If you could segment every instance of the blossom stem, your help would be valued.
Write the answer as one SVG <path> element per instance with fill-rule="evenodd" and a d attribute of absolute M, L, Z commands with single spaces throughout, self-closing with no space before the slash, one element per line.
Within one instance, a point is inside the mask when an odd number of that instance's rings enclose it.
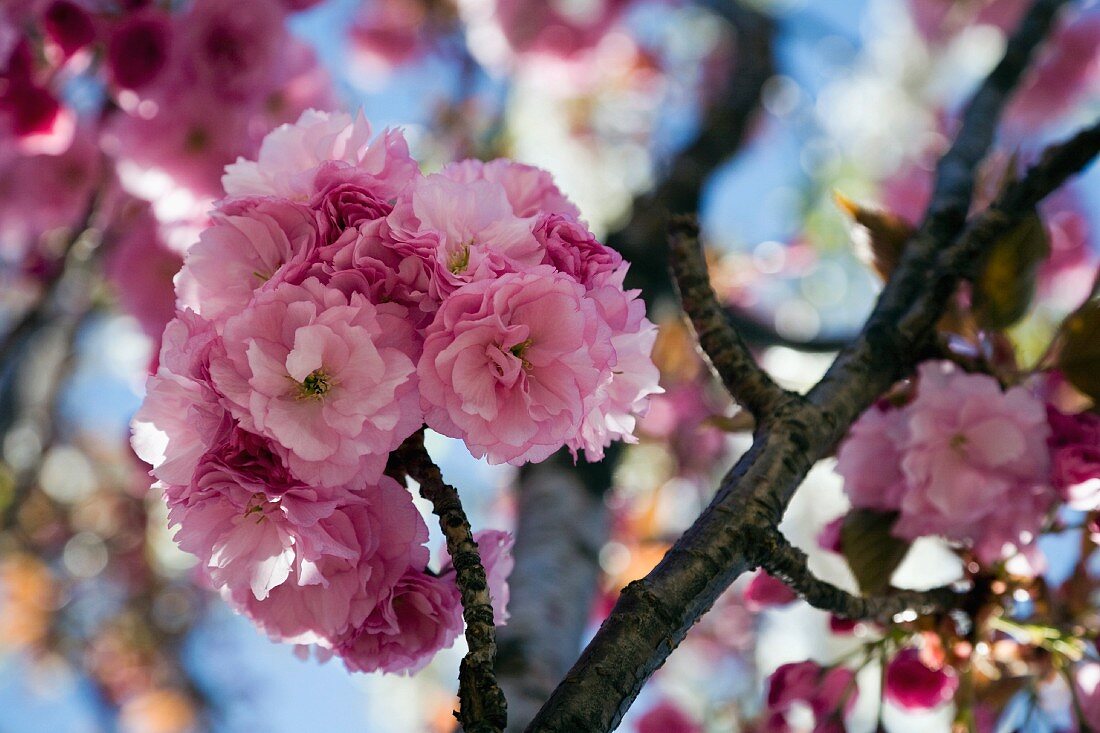
<path fill-rule="evenodd" d="M 397 451 L 398 466 L 419 483 L 421 495 L 432 503 L 434 512 L 438 516 L 456 574 L 462 602 L 469 651 L 461 663 L 459 692 L 460 708 L 456 715 L 466 733 L 500 733 L 507 725 L 507 704 L 503 693 L 497 682 L 494 666 L 497 653 L 494 617 L 485 570 L 467 517 L 456 489 L 444 481 L 440 470 L 424 448 L 423 428 L 408 438 Z"/>

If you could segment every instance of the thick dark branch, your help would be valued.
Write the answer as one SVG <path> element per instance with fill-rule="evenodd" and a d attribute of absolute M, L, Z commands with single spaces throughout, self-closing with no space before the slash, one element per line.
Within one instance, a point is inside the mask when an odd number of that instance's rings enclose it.
<path fill-rule="evenodd" d="M 765 422 L 779 404 L 790 401 L 800 401 L 801 397 L 778 386 L 756 362 L 748 347 L 731 325 L 710 284 L 705 256 L 699 238 L 699 229 L 694 217 L 683 216 L 672 219 L 669 233 L 670 263 L 683 308 L 691 321 L 701 348 L 730 395 L 754 415 L 758 424 Z"/>
<path fill-rule="evenodd" d="M 776 527 L 789 500 L 815 461 L 831 450 L 860 412 L 912 365 L 918 345 L 932 327 L 902 332 L 897 324 L 923 290 L 937 251 L 960 236 L 971 199 L 975 168 L 987 151 L 1002 107 L 1033 51 L 1050 27 L 1059 0 L 1037 0 L 1009 43 L 1005 58 L 984 82 L 968 107 L 957 140 L 940 165 L 932 205 L 920 229 L 857 342 L 843 353 L 811 395 L 819 410 L 800 403 L 786 403 L 773 416 L 769 430 L 758 431 L 753 445 L 724 480 L 714 500 L 648 576 L 627 586 L 592 642 L 529 727 L 530 731 L 606 731 L 615 728 L 646 681 L 729 584 L 750 566 L 751 545 L 760 533 Z M 930 306 L 941 311 L 946 300 Z"/>
<path fill-rule="evenodd" d="M 494 617 L 486 575 L 470 526 L 455 488 L 444 482 L 440 471 L 424 449 L 422 429 L 409 438 L 398 450 L 398 458 L 403 469 L 419 483 L 421 495 L 430 501 L 438 517 L 457 576 L 457 584 L 460 589 L 469 650 L 460 667 L 460 710 L 457 715 L 466 733 L 500 733 L 507 725 L 507 704 L 495 676 L 496 639 Z"/>
<path fill-rule="evenodd" d="M 905 611 L 913 611 L 921 615 L 941 611 L 951 607 L 960 597 L 951 587 L 940 587 L 925 591 L 897 589 L 880 595 L 868 596 L 854 595 L 818 578 L 809 570 L 805 553 L 792 545 L 777 529 L 762 533 L 751 546 L 750 559 L 757 565 L 784 582 L 811 606 L 850 619 L 888 622 L 895 616 Z"/>

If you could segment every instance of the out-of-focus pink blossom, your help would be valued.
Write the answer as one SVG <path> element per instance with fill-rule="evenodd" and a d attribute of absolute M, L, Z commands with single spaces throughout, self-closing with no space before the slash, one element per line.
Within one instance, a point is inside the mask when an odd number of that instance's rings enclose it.
<path fill-rule="evenodd" d="M 841 533 L 845 518 L 844 516 L 840 516 L 826 524 L 821 530 L 817 537 L 817 543 L 820 548 L 839 554 L 843 552 Z"/>
<path fill-rule="evenodd" d="M 501 31 L 516 54 L 536 53 L 559 58 L 569 58 L 596 45 L 612 27 L 630 0 L 598 0 L 582 3 L 550 3 L 528 0 L 496 0 L 495 18 Z"/>
<path fill-rule="evenodd" d="M 21 151 L 27 155 L 43 154 L 58 155 L 66 151 L 72 142 L 76 127 L 75 113 L 63 106 L 51 90 L 31 82 L 9 81 L 0 91 L 0 132 L 8 132 L 14 136 Z"/>
<path fill-rule="evenodd" d="M 976 3 L 962 2 L 955 0 L 909 0 L 910 10 L 917 29 L 925 39 L 934 42 L 942 42 L 970 24 L 991 25 L 1004 32 L 1014 29 L 1018 24 L 1028 6 L 1025 0 L 985 0 Z"/>
<path fill-rule="evenodd" d="M 948 362 L 926 362 L 918 368 L 920 380 L 916 399 L 904 408 L 907 434 L 902 443 L 902 468 L 908 489 L 901 503 L 901 515 L 893 531 L 906 539 L 937 533 L 956 540 L 971 540 L 980 559 L 991 563 L 1034 539 L 1055 496 L 1048 482 L 1049 458 L 1045 442 L 1049 433 L 1043 404 L 1020 386 L 1003 391 L 991 376 L 967 374 Z"/>
<path fill-rule="evenodd" d="M 417 407 L 415 368 L 408 354 L 413 339 L 411 325 L 383 305 L 375 306 L 356 293 L 348 297 L 309 278 L 301 285 L 284 284 L 260 293 L 244 311 L 229 318 L 223 327 L 224 353 L 211 363 L 211 375 L 242 427 L 273 439 L 293 472 L 313 485 L 332 486 L 354 481 L 369 482 L 381 475 L 388 454 L 421 425 L 421 414 Z"/>
<path fill-rule="evenodd" d="M 345 636 L 334 649 L 350 670 L 368 672 L 379 671 L 411 674 L 423 668 L 439 650 L 451 646 L 463 627 L 459 591 L 453 581 L 431 576 L 422 571 L 410 568 L 394 587 L 390 596 L 377 606 L 364 623 Z"/>
<path fill-rule="evenodd" d="M 179 25 L 178 62 L 182 71 L 194 75 L 196 84 L 228 103 L 239 103 L 253 98 L 257 91 L 270 88 L 275 65 L 287 38 L 284 11 L 278 0 L 259 0 L 242 4 L 231 0 L 197 0 Z"/>
<path fill-rule="evenodd" d="M 761 569 L 750 581 L 744 591 L 744 602 L 749 611 L 758 612 L 775 607 L 784 606 L 797 600 L 797 596 L 786 584 Z"/>
<path fill-rule="evenodd" d="M 1030 129 L 1041 126 L 1069 109 L 1080 100 L 1095 97 L 1100 90 L 1100 13 L 1090 9 L 1061 27 L 1052 35 L 1043 53 L 1029 71 L 1006 113 L 1007 121 Z"/>
<path fill-rule="evenodd" d="M 1064 414 L 1048 404 L 1047 411 L 1051 432 L 1048 442 L 1051 450 L 1051 481 L 1069 507 L 1081 511 L 1090 511 L 1100 508 L 1100 415 L 1090 412 L 1074 414 Z"/>
<path fill-rule="evenodd" d="M 635 733 L 702 733 L 702 727 L 679 706 L 670 700 L 665 699 L 642 714 L 635 724 Z"/>
<path fill-rule="evenodd" d="M 17 259 L 34 245 L 42 234 L 53 229 L 75 225 L 83 212 L 87 210 L 93 192 L 101 178 L 102 160 L 89 129 L 79 129 L 67 149 L 62 154 L 11 155 L 12 150 L 0 152 L 0 258 Z"/>
<path fill-rule="evenodd" d="M 925 362 L 918 367 L 917 398 L 901 409 L 884 412 L 874 406 L 861 417 L 840 452 L 837 469 L 845 479 L 845 488 L 855 507 L 901 511 L 892 532 L 906 540 L 933 534 L 970 543 L 981 561 L 993 563 L 1032 543 L 1056 497 L 1048 481 L 1049 457 L 1045 441 L 1050 432 L 1042 402 L 1020 386 L 1004 391 L 991 376 L 965 373 L 949 362 Z M 900 477 L 892 468 L 900 463 Z M 889 476 L 881 480 L 875 474 Z"/>
<path fill-rule="evenodd" d="M 385 73 L 422 55 L 428 48 L 425 37 L 426 29 L 430 28 L 428 20 L 429 11 L 428 4 L 422 0 L 377 0 L 362 4 L 348 32 L 352 57 L 367 73 Z"/>
<path fill-rule="evenodd" d="M 113 286 L 123 310 L 135 317 L 145 333 L 152 338 L 159 338 L 175 311 L 175 299 L 172 293 L 172 281 L 184 262 L 179 254 L 169 248 L 163 240 L 158 223 L 146 203 L 133 201 L 122 213 L 123 219 L 118 225 L 122 232 L 108 251 L 105 261 L 105 275 Z"/>
<path fill-rule="evenodd" d="M 1085 723 L 1093 729 L 1100 729 L 1100 664 L 1093 662 L 1084 662 L 1077 666 L 1074 676 L 1077 693 Z"/>
<path fill-rule="evenodd" d="M 114 83 L 126 89 L 140 89 L 158 77 L 167 64 L 171 52 L 172 28 L 168 15 L 158 10 L 148 10 L 126 16 L 111 32 L 107 45 L 106 62 Z"/>
<path fill-rule="evenodd" d="M 43 19 L 43 26 L 48 36 L 62 51 L 66 56 L 70 56 L 95 40 L 96 30 L 92 17 L 84 8 L 68 0 L 54 0 L 46 10 Z"/>
<path fill-rule="evenodd" d="M 814 718 L 814 733 L 828 733 L 834 730 L 843 731 L 843 717 L 855 704 L 858 692 L 853 671 L 841 666 L 826 670 L 815 662 L 807 660 L 802 662 L 785 664 L 776 669 L 769 678 L 766 711 L 762 730 L 771 733 L 785 733 L 790 730 L 786 718 L 796 706 L 808 707 Z"/>
<path fill-rule="evenodd" d="M 543 460 L 574 436 L 586 414 L 586 404 L 613 356 L 609 330 L 581 285 L 545 266 L 522 273 L 508 273 L 495 279 L 477 281 L 456 291 L 445 301 L 428 329 L 418 371 L 427 424 L 441 433 L 463 439 L 475 457 L 486 456 L 490 463 L 520 463 Z"/>
<path fill-rule="evenodd" d="M 907 648 L 898 653 L 888 664 L 885 673 L 885 696 L 887 700 L 907 711 L 927 710 L 938 706 L 952 699 L 960 681 L 952 668 L 946 666 L 936 669 L 926 666 L 918 650 L 911 648 Z"/>
<path fill-rule="evenodd" d="M 830 613 L 828 624 L 830 632 L 839 635 L 848 635 L 854 632 L 859 622 L 852 619 L 843 618 Z"/>

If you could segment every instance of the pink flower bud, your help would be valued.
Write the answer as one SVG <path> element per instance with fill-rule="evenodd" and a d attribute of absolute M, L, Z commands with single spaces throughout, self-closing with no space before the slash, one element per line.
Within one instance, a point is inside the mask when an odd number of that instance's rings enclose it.
<path fill-rule="evenodd" d="M 92 18 L 83 8 L 68 0 L 55 0 L 44 13 L 44 24 L 47 35 L 60 47 L 67 58 L 95 40 L 95 28 Z"/>
<path fill-rule="evenodd" d="M 764 571 L 760 571 L 750 581 L 744 592 L 744 599 L 746 607 L 751 611 L 758 612 L 768 608 L 787 605 L 797 599 L 797 595 L 785 584 Z"/>
<path fill-rule="evenodd" d="M 135 89 L 143 87 L 157 77 L 167 63 L 170 38 L 169 22 L 158 14 L 150 13 L 133 16 L 115 29 L 108 43 L 107 62 L 115 83 L 124 88 Z"/>
<path fill-rule="evenodd" d="M 887 699 L 904 710 L 910 711 L 931 709 L 951 699 L 958 687 L 958 678 L 950 667 L 945 666 L 939 669 L 932 669 L 925 665 L 918 650 L 909 648 L 901 651 L 887 666 L 885 677 L 885 695 Z"/>

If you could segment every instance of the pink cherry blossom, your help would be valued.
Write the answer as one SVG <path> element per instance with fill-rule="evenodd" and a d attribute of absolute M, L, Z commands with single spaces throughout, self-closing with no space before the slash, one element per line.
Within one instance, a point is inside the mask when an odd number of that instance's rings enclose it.
<path fill-rule="evenodd" d="M 189 485 L 200 459 L 223 433 L 229 416 L 209 381 L 210 350 L 217 344 L 217 335 L 212 325 L 190 311 L 180 311 L 165 329 L 162 339 L 158 370 L 147 382 L 145 399 L 132 420 L 132 444 L 136 454 L 153 467 L 152 473 L 162 485 Z"/>
<path fill-rule="evenodd" d="M 917 398 L 901 409 L 885 411 L 871 407 L 854 426 L 838 457 L 837 470 L 845 479 L 845 490 L 855 507 L 900 512 L 893 534 L 908 539 L 938 534 L 955 541 L 969 543 L 983 562 L 992 563 L 1032 543 L 1056 497 L 1048 481 L 1049 457 L 1045 442 L 1049 433 L 1042 402 L 1021 386 L 1004 391 L 991 376 L 965 373 L 949 362 L 925 362 L 918 367 Z"/>
<path fill-rule="evenodd" d="M 1069 507 L 1081 511 L 1090 511 L 1100 508 L 1100 415 L 1090 412 L 1074 414 L 1064 414 L 1048 404 L 1047 412 L 1051 433 L 1048 443 L 1051 450 L 1051 481 Z"/>
<path fill-rule="evenodd" d="M 544 264 L 550 264 L 560 271 L 571 275 L 579 282 L 589 287 L 610 283 L 621 285 L 627 267 L 618 252 L 600 243 L 582 223 L 566 215 L 552 213 L 541 215 L 533 230 L 535 237 L 545 249 Z"/>
<path fill-rule="evenodd" d="M 226 517 L 229 492 L 212 491 L 208 500 L 216 506 L 212 518 L 193 517 L 208 534 L 204 546 L 213 543 L 217 550 L 209 557 L 212 570 L 223 570 L 219 576 L 233 579 L 222 588 L 222 594 L 233 606 L 250 617 L 273 639 L 295 643 L 317 643 L 329 648 L 336 645 L 343 637 L 392 602 L 407 574 L 428 561 L 427 530 L 407 491 L 385 475 L 377 483 L 356 494 L 344 494 L 339 501 L 320 501 L 307 489 L 274 495 L 270 485 L 244 505 L 234 504 L 235 514 Z M 209 488 L 220 488 L 217 473 Z M 241 566 L 234 574 L 229 567 L 234 562 Z M 217 531 L 223 532 L 216 539 L 208 536 Z"/>
<path fill-rule="evenodd" d="M 257 197 L 230 201 L 212 215 L 212 225 L 202 232 L 198 241 L 189 249 L 179 283 L 181 302 L 193 308 L 204 317 L 219 322 L 244 309 L 257 290 L 284 282 L 300 282 L 315 251 L 318 237 L 313 214 L 307 207 L 281 199 Z"/>
<path fill-rule="evenodd" d="M 287 39 L 283 8 L 277 0 L 259 0 L 243 4 L 230 0 L 197 0 L 178 25 L 177 62 L 188 75 L 193 75 L 196 85 L 210 91 L 227 103 L 239 103 L 253 98 L 257 91 L 270 88 L 273 69 Z"/>
<path fill-rule="evenodd" d="M 907 491 L 907 486 L 901 468 L 900 446 L 906 434 L 905 422 L 899 411 L 887 405 L 877 404 L 869 408 L 852 427 L 847 438 L 838 451 L 835 470 L 844 478 L 845 491 L 855 507 L 890 511 L 898 509 Z"/>
<path fill-rule="evenodd" d="M 650 358 L 657 334 L 657 328 L 646 319 L 644 303 L 637 297 L 640 291 L 625 292 L 613 284 L 590 289 L 588 296 L 596 305 L 598 313 L 612 333 L 611 340 L 614 356 L 602 375 L 601 382 L 588 401 L 587 413 L 576 437 L 566 442 L 573 451 L 583 448 L 589 461 L 602 460 L 606 447 L 616 440 L 637 443 L 634 433 L 637 417 L 647 413 L 650 395 L 663 392 L 658 383 L 661 374 Z"/>
<path fill-rule="evenodd" d="M 551 4 L 529 0 L 495 0 L 495 19 L 512 49 L 518 54 L 533 53 L 567 59 L 596 45 L 610 29 L 628 4 L 628 0 L 602 0 L 581 4 Z"/>
<path fill-rule="evenodd" d="M 386 306 L 375 306 L 357 293 L 349 297 L 310 278 L 301 285 L 284 284 L 260 293 L 244 311 L 227 319 L 223 329 L 224 351 L 211 362 L 211 373 L 219 390 L 228 398 L 230 409 L 244 428 L 269 437 L 278 445 L 293 473 L 312 484 L 331 486 L 353 481 L 372 481 L 382 473 L 388 453 L 419 427 L 422 418 L 416 406 L 415 367 L 409 355 L 413 338 L 409 324 Z"/>
<path fill-rule="evenodd" d="M 509 273 L 492 280 L 482 280 L 455 291 L 441 307 L 427 333 L 418 371 L 427 425 L 446 435 L 461 438 L 476 457 L 487 456 L 488 462 L 520 464 L 544 459 L 575 435 L 585 417 L 587 399 L 599 385 L 602 374 L 613 356 L 608 329 L 599 317 L 593 302 L 584 297 L 584 287 L 547 267 L 520 273 Z"/>
<path fill-rule="evenodd" d="M 757 612 L 773 607 L 784 606 L 797 600 L 797 595 L 784 583 L 764 571 L 758 571 L 752 578 L 744 590 L 744 599 L 745 605 L 750 611 Z"/>
<path fill-rule="evenodd" d="M 555 184 L 551 175 L 545 170 L 506 159 L 498 159 L 485 163 L 474 158 L 448 164 L 442 171 L 443 175 L 458 182 L 469 183 L 479 180 L 486 180 L 502 186 L 516 216 L 522 218 L 551 213 L 575 219 L 580 217 L 580 212 Z"/>
<path fill-rule="evenodd" d="M 1029 128 L 1038 127 L 1071 108 L 1078 101 L 1094 97 L 1100 90 L 1100 14 L 1092 10 L 1084 12 L 1070 22 L 1061 26 L 1052 36 L 1043 54 L 1029 72 L 1006 113 L 1009 122 Z"/>
<path fill-rule="evenodd" d="M 451 646 L 463 627 L 459 591 L 453 581 L 435 577 L 411 567 L 396 583 L 389 597 L 381 602 L 363 624 L 344 636 L 334 649 L 350 670 L 368 672 L 379 671 L 411 674 L 423 668 L 439 650 Z"/>
<path fill-rule="evenodd" d="M 418 172 L 418 165 L 409 155 L 408 145 L 399 131 L 385 131 L 372 142 L 370 125 L 361 114 L 354 118 L 344 113 L 327 113 L 307 109 L 295 123 L 282 125 L 265 136 L 256 161 L 241 158 L 227 166 L 222 182 L 228 195 L 275 195 L 301 201 L 308 200 L 314 193 L 314 177 L 324 162 L 334 160 L 352 164 L 371 177 L 377 194 L 385 198 L 393 198 Z"/>
<path fill-rule="evenodd" d="M 885 673 L 885 696 L 887 700 L 907 711 L 925 710 L 936 707 L 950 700 L 958 688 L 959 680 L 953 669 L 945 666 L 935 670 L 925 665 L 917 649 L 907 648 L 898 653 L 887 665 Z"/>
<path fill-rule="evenodd" d="M 431 295 L 438 300 L 446 298 L 462 285 L 494 277 L 503 273 L 521 271 L 539 264 L 544 256 L 531 231 L 531 221 L 515 215 L 502 185 L 485 180 L 475 180 L 465 184 L 439 173 L 419 180 L 398 202 L 388 220 L 400 251 L 422 259 L 431 281 Z"/>
<path fill-rule="evenodd" d="M 430 27 L 430 5 L 422 0 L 376 0 L 361 5 L 349 31 L 352 58 L 365 74 L 386 74 L 398 66 L 415 60 L 430 47 L 425 41 L 425 29 Z"/>
<path fill-rule="evenodd" d="M 991 376 L 966 374 L 949 362 L 926 362 L 919 367 L 918 397 L 903 409 L 907 432 L 900 446 L 907 490 L 901 502 L 901 514 L 893 532 L 907 539 L 938 533 L 951 539 L 971 541 L 980 559 L 991 563 L 1034 539 L 1055 497 L 1048 481 L 1049 457 L 1045 443 L 1049 431 L 1043 403 L 1019 386 L 1003 391 Z"/>
<path fill-rule="evenodd" d="M 61 49 L 65 56 L 70 56 L 94 41 L 96 36 L 96 30 L 92 17 L 84 8 L 68 0 L 54 0 L 46 10 L 43 19 L 43 26 L 48 36 Z"/>

